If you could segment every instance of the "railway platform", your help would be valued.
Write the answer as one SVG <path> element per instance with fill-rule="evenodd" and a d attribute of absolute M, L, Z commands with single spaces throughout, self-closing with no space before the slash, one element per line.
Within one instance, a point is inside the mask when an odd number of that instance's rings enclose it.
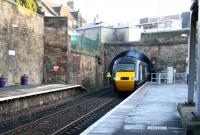
<path fill-rule="evenodd" d="M 79 85 L 74 85 L 58 84 L 39 84 L 37 85 L 26 85 L 14 86 L 10 86 L 2 88 L 0 88 L 0 102 L 3 101 L 8 100 L 12 100 L 17 98 L 21 98 L 30 96 L 42 94 L 52 92 L 58 91 L 66 89 L 70 89 L 74 88 L 81 87 L 84 89 L 86 89 Z"/>
<path fill-rule="evenodd" d="M 182 127 L 180 117 L 178 113 L 177 108 L 178 103 L 184 103 L 187 98 L 187 84 L 151 84 L 147 83 L 140 88 L 112 110 L 109 112 L 95 123 L 85 130 L 81 135 L 132 135 L 173 135 L 184 135 L 185 131 Z"/>
<path fill-rule="evenodd" d="M 71 96 L 75 95 L 83 90 L 85 90 L 87 89 L 79 85 L 75 85 L 57 84 L 39 84 L 37 85 L 28 85 L 12 86 L 1 88 L 0 89 L 0 108 L 1 112 L 8 113 L 14 112 L 32 107 L 46 105 L 48 104 L 56 101 L 57 102 L 64 100 L 71 97 Z"/>

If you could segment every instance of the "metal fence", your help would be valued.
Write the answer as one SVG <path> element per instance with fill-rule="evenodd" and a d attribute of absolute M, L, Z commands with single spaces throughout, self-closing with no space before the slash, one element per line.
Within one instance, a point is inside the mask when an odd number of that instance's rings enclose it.
<path fill-rule="evenodd" d="M 151 83 L 166 84 L 170 83 L 168 78 L 167 73 L 151 73 Z M 187 77 L 186 73 L 174 73 L 173 75 L 173 79 L 172 83 L 174 84 L 179 83 L 187 83 Z"/>
<path fill-rule="evenodd" d="M 79 51 L 83 50 L 88 51 L 97 51 L 98 48 L 100 44 L 99 35 L 97 34 L 94 39 L 83 36 L 85 35 L 79 34 L 81 35 L 72 35 L 71 38 L 71 44 L 73 49 Z"/>

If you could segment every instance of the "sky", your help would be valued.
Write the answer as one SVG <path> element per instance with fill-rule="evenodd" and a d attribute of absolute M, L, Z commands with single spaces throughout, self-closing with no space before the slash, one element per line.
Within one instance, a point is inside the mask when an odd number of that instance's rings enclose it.
<path fill-rule="evenodd" d="M 75 9 L 80 9 L 82 15 L 87 21 L 88 22 L 92 22 L 97 15 L 98 15 L 100 21 L 103 21 L 114 24 L 114 23 L 127 22 L 134 22 L 134 21 L 144 17 L 154 17 L 168 15 L 179 14 L 183 11 L 189 11 L 191 4 L 191 0 L 74 0 L 75 5 Z M 67 3 L 68 0 L 48 0 L 51 1 L 60 3 L 62 2 Z"/>

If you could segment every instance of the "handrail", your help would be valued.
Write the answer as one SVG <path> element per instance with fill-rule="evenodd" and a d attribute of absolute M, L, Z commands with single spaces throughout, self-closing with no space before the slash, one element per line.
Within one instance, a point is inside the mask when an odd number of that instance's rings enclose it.
<path fill-rule="evenodd" d="M 152 73 L 151 76 L 151 83 L 155 82 L 152 80 L 158 80 L 156 82 L 160 84 L 161 84 L 161 80 L 167 80 L 167 73 Z M 152 77 L 155 76 L 157 77 Z"/>
<path fill-rule="evenodd" d="M 164 81 L 166 83 L 168 83 L 168 78 L 167 73 L 151 73 L 151 83 L 156 83 L 160 84 Z M 173 83 L 175 84 L 177 80 L 176 81 L 177 76 L 180 80 L 180 78 L 184 80 L 183 77 L 184 79 L 183 75 L 186 73 L 174 73 L 173 76 Z"/>

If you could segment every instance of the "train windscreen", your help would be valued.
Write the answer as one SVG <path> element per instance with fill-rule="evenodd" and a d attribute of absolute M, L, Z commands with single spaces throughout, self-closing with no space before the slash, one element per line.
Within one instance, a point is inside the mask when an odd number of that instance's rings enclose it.
<path fill-rule="evenodd" d="M 117 64 L 116 69 L 118 71 L 134 71 L 135 67 L 134 64 Z"/>

